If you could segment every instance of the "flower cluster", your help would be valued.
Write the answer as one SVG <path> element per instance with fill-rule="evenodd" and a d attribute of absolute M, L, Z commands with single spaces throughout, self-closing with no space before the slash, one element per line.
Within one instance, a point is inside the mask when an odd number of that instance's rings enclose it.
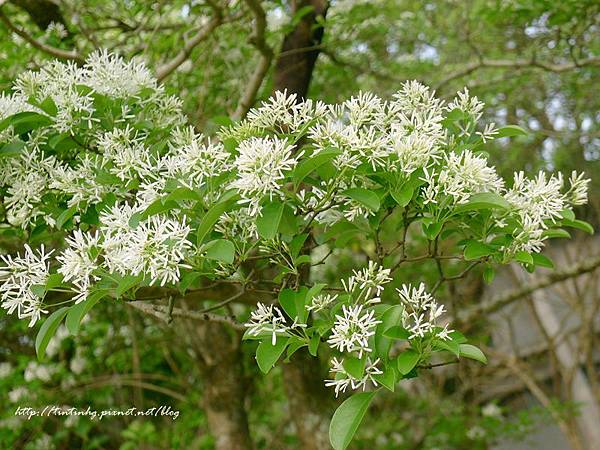
<path fill-rule="evenodd" d="M 433 335 L 438 338 L 444 340 L 450 339 L 449 333 L 453 331 L 449 329 L 446 323 L 442 329 L 438 324 L 438 319 L 445 311 L 444 305 L 439 305 L 435 299 L 427 292 L 425 286 L 422 282 L 417 288 L 407 283 L 397 290 L 401 304 L 405 307 L 402 313 L 402 325 L 409 333 L 409 339 L 422 338 L 428 335 Z"/>
<path fill-rule="evenodd" d="M 345 369 L 343 365 L 343 362 L 334 357 L 331 361 L 332 366 L 330 370 L 334 374 L 334 379 L 324 381 L 327 387 L 334 387 L 336 398 L 340 392 L 345 392 L 349 386 L 354 390 L 362 389 L 365 390 L 370 382 L 373 386 L 377 387 L 378 383 L 374 376 L 384 373 L 377 366 L 380 362 L 379 358 L 373 361 L 368 357 L 362 378 L 356 378 Z"/>
<path fill-rule="evenodd" d="M 373 351 L 369 346 L 369 338 L 375 334 L 375 327 L 381 322 L 375 319 L 373 310 L 363 311 L 363 305 L 351 306 L 342 305 L 343 314 L 336 316 L 336 321 L 332 328 L 332 333 L 327 341 L 330 346 L 342 352 L 357 352 L 359 358 L 362 358 L 363 354 Z"/>
<path fill-rule="evenodd" d="M 16 310 L 19 318 L 30 318 L 29 327 L 33 326 L 43 313 L 48 312 L 43 309 L 42 299 L 39 292 L 34 289 L 45 287 L 49 274 L 49 260 L 52 252 L 45 252 L 43 245 L 35 252 L 26 243 L 23 256 L 19 255 L 13 258 L 8 255 L 0 255 L 5 266 L 0 268 L 0 279 L 2 283 L 0 287 L 2 306 L 10 315 Z"/>
<path fill-rule="evenodd" d="M 346 292 L 355 294 L 355 301 L 359 300 L 368 305 L 381 302 L 381 294 L 384 290 L 384 285 L 393 279 L 389 276 L 391 271 L 379 265 L 373 261 L 369 261 L 368 267 L 357 271 L 353 271 L 353 275 L 347 280 L 341 280 Z"/>
<path fill-rule="evenodd" d="M 255 310 L 251 312 L 250 320 L 245 325 L 248 329 L 249 336 L 258 336 L 264 333 L 270 334 L 272 346 L 276 344 L 278 334 L 289 335 L 307 326 L 298 322 L 296 318 L 291 324 L 286 324 L 286 320 L 280 309 L 276 306 L 272 305 L 266 305 L 259 302 Z"/>
<path fill-rule="evenodd" d="M 230 186 L 240 191 L 243 197 L 241 203 L 247 203 L 252 216 L 259 213 L 259 201 L 266 196 L 271 200 L 280 194 L 280 184 L 284 177 L 284 172 L 291 170 L 296 163 L 296 159 L 292 156 L 292 147 L 287 141 L 274 138 L 251 138 L 241 142 L 238 148 L 239 155 L 233 163 L 237 173 L 237 177 Z"/>

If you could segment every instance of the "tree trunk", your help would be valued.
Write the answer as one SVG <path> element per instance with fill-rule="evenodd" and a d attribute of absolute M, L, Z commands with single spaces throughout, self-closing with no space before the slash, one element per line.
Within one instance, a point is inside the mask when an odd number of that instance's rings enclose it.
<path fill-rule="evenodd" d="M 328 429 L 332 406 L 332 395 L 324 387 L 324 380 L 326 373 L 320 361 L 308 355 L 304 348 L 293 355 L 289 363 L 282 366 L 286 393 L 300 445 L 303 450 L 329 450 Z M 287 90 L 288 94 L 296 94 L 299 99 L 306 98 L 325 29 L 317 25 L 317 17 L 325 17 L 328 6 L 327 0 L 295 0 L 292 4 L 292 14 L 307 6 L 312 6 L 312 12 L 304 16 L 298 24 L 284 39 L 279 56 L 275 64 L 274 81 L 274 91 Z M 302 276 L 302 282 L 308 282 L 309 272 Z"/>
<path fill-rule="evenodd" d="M 320 47 L 325 29 L 317 25 L 317 17 L 325 17 L 329 5 L 327 0 L 293 0 L 292 5 L 292 15 L 306 7 L 313 7 L 312 12 L 305 15 L 291 32 L 285 36 L 275 67 L 274 80 L 274 90 L 286 90 L 290 93 L 295 93 L 301 98 L 306 97 L 316 60 L 320 52 Z"/>
<path fill-rule="evenodd" d="M 46 30 L 49 24 L 53 22 L 63 24 L 67 29 L 66 23 L 62 15 L 58 4 L 50 0 L 12 0 L 11 2 L 26 11 L 29 15 L 34 23 L 42 30 Z"/>
<path fill-rule="evenodd" d="M 247 416 L 244 404 L 245 396 L 244 376 L 242 368 L 242 356 L 240 350 L 240 336 L 225 325 L 214 323 L 205 323 L 197 331 L 198 339 L 194 342 L 196 351 L 199 357 L 203 381 L 203 405 L 207 418 L 210 431 L 215 439 L 215 449 L 220 450 L 251 450 L 253 446 L 249 431 Z"/>

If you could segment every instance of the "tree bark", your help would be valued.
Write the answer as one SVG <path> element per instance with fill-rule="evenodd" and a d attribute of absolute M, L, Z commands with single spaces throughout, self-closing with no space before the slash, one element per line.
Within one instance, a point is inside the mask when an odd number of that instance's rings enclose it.
<path fill-rule="evenodd" d="M 279 56 L 276 61 L 274 77 L 274 90 L 286 90 L 290 93 L 296 93 L 301 99 L 306 97 L 316 61 L 319 54 L 324 31 L 324 27 L 318 26 L 317 17 L 325 17 L 329 5 L 327 0 L 293 0 L 292 5 L 292 15 L 306 7 L 313 7 L 312 12 L 306 14 L 298 24 L 284 39 Z"/>
<path fill-rule="evenodd" d="M 54 2 L 50 0 L 11 0 L 12 3 L 26 11 L 29 15 L 34 23 L 42 30 L 46 30 L 49 24 L 53 22 L 63 24 L 67 29 L 67 25 L 58 5 Z"/>
<path fill-rule="evenodd" d="M 327 432 L 333 403 L 331 393 L 325 389 L 323 380 L 327 375 L 320 360 L 310 357 L 303 348 L 292 356 L 289 363 L 283 365 L 285 389 L 301 449 L 306 450 L 321 450 L 330 449 Z M 287 90 L 288 94 L 296 94 L 300 100 L 306 98 L 325 29 L 317 25 L 317 17 L 325 17 L 329 5 L 326 0 L 295 0 L 292 4 L 292 15 L 310 5 L 313 10 L 304 16 L 293 30 L 285 36 L 275 67 L 273 90 L 280 91 Z M 302 281 L 307 283 L 309 272 L 302 276 Z"/>
<path fill-rule="evenodd" d="M 240 336 L 227 329 L 225 325 L 214 323 L 206 323 L 198 331 L 198 336 L 196 350 L 200 355 L 200 367 L 203 377 L 203 405 L 207 418 L 210 431 L 215 440 L 215 449 L 220 450 L 252 450 L 253 446 L 249 431 L 247 416 L 244 404 L 245 396 L 244 378 L 241 363 Z"/>

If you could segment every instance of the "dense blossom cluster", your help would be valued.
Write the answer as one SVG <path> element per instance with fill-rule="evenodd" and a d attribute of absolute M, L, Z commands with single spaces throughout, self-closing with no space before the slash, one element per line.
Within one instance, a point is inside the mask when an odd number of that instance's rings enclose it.
<path fill-rule="evenodd" d="M 68 230 L 64 249 L 51 253 L 26 247 L 24 256 L 3 256 L 2 307 L 35 323 L 48 306 L 44 302 L 44 286 L 50 274 L 60 274 L 75 303 L 85 300 L 100 282 L 136 277 L 142 285 L 177 286 L 185 272 L 196 270 L 215 278 L 234 276 L 241 263 L 253 252 L 264 252 L 272 262 L 285 268 L 286 273 L 298 274 L 289 239 L 264 237 L 257 226 L 267 207 L 279 202 L 288 227 L 296 227 L 295 233 L 306 232 L 307 227 L 327 227 L 348 222 L 365 223 L 376 216 L 380 202 L 389 201 L 388 193 L 410 187 L 405 203 L 414 216 L 433 222 L 455 217 L 468 240 L 473 234 L 455 212 L 476 194 L 489 193 L 502 198 L 509 207 L 491 210 L 490 224 L 484 232 L 487 243 L 502 233 L 501 253 L 506 261 L 518 251 L 540 251 L 547 230 L 567 208 L 586 202 L 588 180 L 574 172 L 566 187 L 562 176 L 540 174 L 531 180 L 519 172 L 509 187 L 477 148 L 499 134 L 494 124 L 478 127 L 484 105 L 464 90 L 450 104 L 436 98 L 430 89 L 417 82 L 406 82 L 389 102 L 369 93 L 361 93 L 338 105 L 329 105 L 280 92 L 249 113 L 246 119 L 221 129 L 213 140 L 184 125 L 180 99 L 168 95 L 143 64 L 101 51 L 91 55 L 83 66 L 55 61 L 17 78 L 11 94 L 0 94 L 0 142 L 12 150 L 0 163 L 0 186 L 6 223 L 23 233 Z M 378 321 L 370 311 L 381 302 L 382 286 L 391 280 L 391 271 L 373 263 L 344 280 L 344 296 L 321 293 L 313 297 L 307 310 L 321 314 L 350 297 L 332 321 L 329 345 L 343 352 L 369 354 L 369 340 Z M 400 294 L 407 307 L 406 326 L 415 337 L 431 331 L 440 312 L 432 299 L 414 287 Z M 304 324 L 284 319 L 278 307 L 262 305 L 250 321 L 250 333 L 299 334 Z M 207 230 L 202 230 L 202 221 L 219 211 Z M 234 249 L 232 254 L 222 255 L 214 249 Z M 211 251 L 207 236 L 219 242 Z M 210 257 L 220 262 L 203 265 Z M 222 206 L 231 198 L 233 206 Z"/>
<path fill-rule="evenodd" d="M 417 288 L 411 285 L 404 285 L 397 291 L 399 296 L 400 302 L 404 307 L 402 314 L 402 325 L 409 333 L 408 340 L 419 337 L 422 338 L 427 335 L 432 334 L 443 340 L 449 339 L 449 335 L 453 330 L 448 329 L 448 324 L 445 324 L 443 328 L 439 328 L 437 322 L 440 317 L 445 311 L 444 305 L 438 305 L 437 301 L 427 292 L 425 286 L 422 282 Z"/>

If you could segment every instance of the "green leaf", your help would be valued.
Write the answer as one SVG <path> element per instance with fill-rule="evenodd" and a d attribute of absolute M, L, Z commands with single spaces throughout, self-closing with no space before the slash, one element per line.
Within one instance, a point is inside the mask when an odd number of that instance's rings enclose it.
<path fill-rule="evenodd" d="M 526 264 L 533 264 L 533 259 L 532 255 L 527 252 L 523 251 L 518 251 L 515 255 L 514 259 L 519 262 Z"/>
<path fill-rule="evenodd" d="M 389 328 L 384 331 L 383 336 L 391 339 L 398 340 L 408 340 L 408 339 L 410 335 L 408 331 L 404 328 L 401 326 L 394 326 Z"/>
<path fill-rule="evenodd" d="M 5 157 L 12 157 L 20 155 L 25 147 L 25 143 L 19 140 L 15 140 L 2 146 L 0 149 L 0 158 Z"/>
<path fill-rule="evenodd" d="M 206 258 L 208 259 L 220 261 L 229 264 L 233 263 L 235 256 L 235 249 L 234 244 L 230 241 L 223 239 L 218 239 L 210 242 L 206 244 Z"/>
<path fill-rule="evenodd" d="M 357 379 L 361 379 L 364 373 L 366 362 L 366 358 L 361 359 L 351 356 L 344 358 L 343 362 L 343 366 L 347 373 L 353 377 Z"/>
<path fill-rule="evenodd" d="M 284 351 L 288 343 L 288 338 L 279 337 L 273 346 L 270 338 L 265 340 L 261 341 L 257 348 L 256 355 L 256 360 L 261 371 L 266 374 L 270 371 Z"/>
<path fill-rule="evenodd" d="M 44 360 L 46 349 L 50 340 L 54 335 L 58 327 L 70 308 L 65 306 L 52 313 L 43 323 L 36 337 L 35 346 L 37 356 L 40 361 Z"/>
<path fill-rule="evenodd" d="M 545 237 L 554 238 L 565 238 L 570 239 L 571 237 L 570 233 L 567 231 L 561 228 L 556 228 L 552 229 L 549 229 L 544 231 L 542 235 Z"/>
<path fill-rule="evenodd" d="M 377 326 L 375 337 L 375 347 L 378 356 L 386 360 L 387 360 L 389 351 L 393 341 L 389 338 L 383 335 L 384 331 L 390 328 L 400 324 L 403 307 L 400 305 L 394 305 L 387 309 L 383 314 L 381 319 L 382 323 Z"/>
<path fill-rule="evenodd" d="M 286 288 L 281 291 L 278 298 L 280 304 L 284 311 L 292 320 L 298 316 L 296 304 L 296 293 L 293 289 Z"/>
<path fill-rule="evenodd" d="M 69 208 L 63 211 L 56 220 L 56 227 L 57 229 L 61 229 L 68 220 L 72 218 L 77 210 L 77 207 L 78 206 L 74 205 Z"/>
<path fill-rule="evenodd" d="M 373 192 L 369 190 L 361 188 L 353 188 L 342 192 L 342 194 L 349 197 L 363 205 L 369 209 L 373 211 L 379 210 L 380 206 L 380 201 L 378 196 Z"/>
<path fill-rule="evenodd" d="M 483 363 L 483 364 L 487 364 L 487 358 L 480 349 L 473 345 L 469 344 L 460 344 L 459 347 L 460 352 L 460 356 L 464 356 L 464 357 L 476 360 Z"/>
<path fill-rule="evenodd" d="M 335 412 L 330 423 L 329 434 L 330 442 L 334 450 L 345 450 L 351 441 L 359 426 L 371 402 L 377 391 L 372 392 L 364 392 L 353 395 L 342 403 Z"/>
<path fill-rule="evenodd" d="M 478 193 L 472 195 L 466 203 L 459 205 L 455 208 L 455 212 L 462 212 L 479 210 L 484 209 L 507 209 L 511 207 L 508 201 L 501 196 L 495 193 Z"/>
<path fill-rule="evenodd" d="M 594 233 L 594 228 L 588 223 L 582 220 L 572 220 L 564 219 L 562 222 L 563 225 L 581 230 L 591 235 L 595 234 Z"/>
<path fill-rule="evenodd" d="M 59 273 L 56 273 L 52 274 L 47 278 L 45 287 L 46 291 L 48 291 L 55 288 L 63 285 L 63 275 Z"/>
<path fill-rule="evenodd" d="M 315 333 L 311 338 L 309 343 L 308 348 L 310 355 L 317 357 L 318 347 L 320 343 L 320 337 L 318 333 Z"/>
<path fill-rule="evenodd" d="M 574 220 L 576 219 L 575 215 L 573 211 L 569 209 L 563 209 L 560 213 L 563 218 L 570 220 Z"/>
<path fill-rule="evenodd" d="M 471 240 L 467 242 L 464 251 L 464 256 L 467 261 L 478 259 L 489 255 L 494 252 L 494 249 L 490 246 L 486 244 L 476 241 Z"/>
<path fill-rule="evenodd" d="M 46 293 L 46 289 L 45 285 L 37 284 L 35 284 L 30 286 L 30 291 L 39 298 L 43 298 L 44 297 Z"/>
<path fill-rule="evenodd" d="M 107 295 L 105 290 L 93 292 L 86 299 L 79 303 L 70 307 L 65 320 L 65 324 L 67 328 L 72 335 L 76 335 L 78 333 L 82 319 L 98 301 Z"/>
<path fill-rule="evenodd" d="M 527 136 L 527 132 L 522 128 L 516 125 L 507 125 L 507 126 L 500 128 L 497 134 L 493 137 L 498 138 L 508 137 L 521 136 Z"/>
<path fill-rule="evenodd" d="M 373 378 L 378 382 L 389 390 L 394 392 L 395 388 L 396 379 L 395 372 L 392 368 L 385 368 L 382 374 L 373 375 Z"/>
<path fill-rule="evenodd" d="M 460 354 L 459 343 L 453 340 L 445 341 L 440 340 L 436 342 L 437 347 L 448 351 L 452 353 L 458 358 Z"/>
<path fill-rule="evenodd" d="M 121 278 L 115 290 L 115 294 L 116 298 L 120 298 L 126 292 L 137 284 L 143 279 L 143 275 L 128 275 Z"/>
<path fill-rule="evenodd" d="M 554 264 L 551 259 L 541 254 L 540 254 L 535 253 L 531 254 L 533 261 L 533 263 L 537 266 L 548 268 L 554 268 Z"/>
<path fill-rule="evenodd" d="M 401 374 L 405 375 L 412 371 L 415 367 L 419 361 L 420 357 L 418 353 L 410 349 L 403 352 L 398 356 L 397 361 L 397 368 Z"/>
<path fill-rule="evenodd" d="M 393 198 L 399 206 L 404 207 L 410 202 L 414 193 L 415 188 L 414 184 L 410 183 L 405 183 L 400 189 L 390 191 Z"/>
<path fill-rule="evenodd" d="M 329 149 L 321 152 L 314 156 L 309 157 L 296 166 L 292 174 L 292 179 L 295 185 L 297 186 L 312 172 L 334 158 L 342 152 L 337 149 Z"/>
<path fill-rule="evenodd" d="M 483 276 L 484 280 L 487 284 L 491 284 L 493 281 L 495 277 L 495 269 L 490 266 L 486 266 L 483 272 Z"/>
<path fill-rule="evenodd" d="M 284 209 L 284 204 L 277 202 L 275 203 L 270 203 L 262 208 L 261 216 L 257 218 L 256 223 L 257 229 L 260 236 L 265 239 L 272 239 L 276 236 Z"/>
<path fill-rule="evenodd" d="M 239 196 L 231 191 L 228 193 L 224 194 L 221 201 L 212 206 L 206 213 L 199 224 L 196 234 L 196 240 L 198 245 L 200 245 L 223 213 L 231 209 L 239 197 Z"/>

